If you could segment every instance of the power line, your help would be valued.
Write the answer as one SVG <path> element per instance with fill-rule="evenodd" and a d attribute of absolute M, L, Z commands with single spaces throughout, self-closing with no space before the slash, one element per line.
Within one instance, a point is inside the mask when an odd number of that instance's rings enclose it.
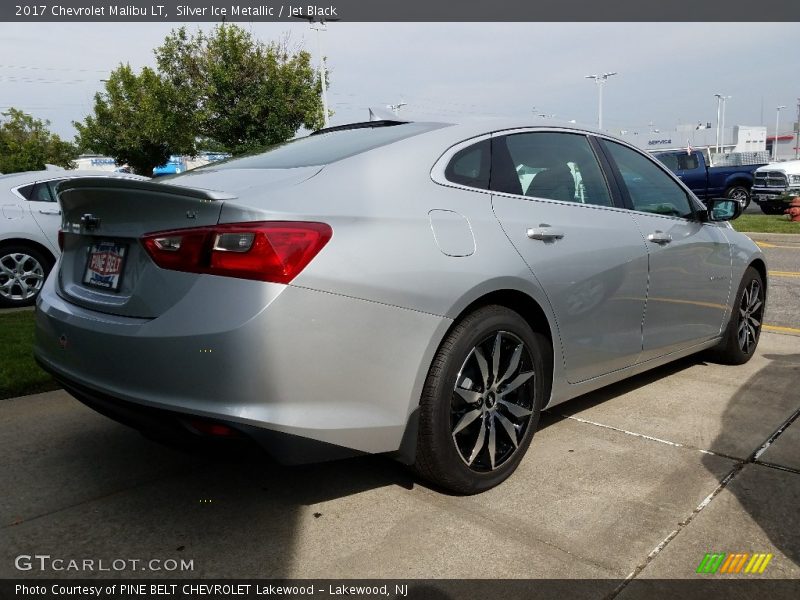
<path fill-rule="evenodd" d="M 0 68 L 5 69 L 37 70 L 48 71 L 63 71 L 82 72 L 89 73 L 87 72 L 108 73 L 110 72 L 106 69 L 102 70 L 88 69 L 81 69 L 57 67 L 43 67 L 20 65 L 0 64 Z"/>

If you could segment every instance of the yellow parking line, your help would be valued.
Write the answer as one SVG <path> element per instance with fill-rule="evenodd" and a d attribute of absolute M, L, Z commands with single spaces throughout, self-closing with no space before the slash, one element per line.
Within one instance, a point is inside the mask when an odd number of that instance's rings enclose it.
<path fill-rule="evenodd" d="M 758 242 L 757 240 L 756 245 L 762 248 L 772 248 L 787 249 L 791 249 L 800 250 L 800 245 L 783 245 L 775 244 L 764 242 Z"/>
<path fill-rule="evenodd" d="M 789 333 L 800 334 L 800 329 L 796 328 L 782 326 L 770 325 L 765 324 L 761 327 L 765 330 L 769 331 L 784 332 Z"/>
<path fill-rule="evenodd" d="M 768 271 L 768 275 L 779 277 L 800 277 L 800 272 L 784 271 Z"/>

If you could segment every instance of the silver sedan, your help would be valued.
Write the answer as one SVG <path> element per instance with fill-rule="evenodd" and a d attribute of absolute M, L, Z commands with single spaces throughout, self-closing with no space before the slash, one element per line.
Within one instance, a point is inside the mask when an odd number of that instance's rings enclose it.
<path fill-rule="evenodd" d="M 457 493 L 476 493 L 499 484 L 515 470 L 532 440 L 542 409 L 696 352 L 708 351 L 725 363 L 744 364 L 756 351 L 766 299 L 766 263 L 757 245 L 726 223 L 740 212 L 737 203 L 722 198 L 705 206 L 670 172 L 644 152 L 602 133 L 571 128 L 378 121 L 331 128 L 260 153 L 215 164 L 158 183 L 89 178 L 66 181 L 58 187 L 64 211 L 58 274 L 48 279 L 38 302 L 35 352 L 40 363 L 80 400 L 107 415 L 161 437 L 255 440 L 282 463 L 301 463 L 364 453 L 386 453 L 414 467 L 428 480 Z"/>

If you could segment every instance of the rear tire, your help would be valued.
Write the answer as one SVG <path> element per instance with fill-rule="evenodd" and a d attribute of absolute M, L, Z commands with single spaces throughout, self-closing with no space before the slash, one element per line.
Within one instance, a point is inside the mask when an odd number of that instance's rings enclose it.
<path fill-rule="evenodd" d="M 0 248 L 0 307 L 9 308 L 28 306 L 34 303 L 54 263 L 53 258 L 35 247 L 24 245 L 10 245 Z"/>
<path fill-rule="evenodd" d="M 742 213 L 750 204 L 751 200 L 750 190 L 746 187 L 741 185 L 735 185 L 730 187 L 726 190 L 725 195 L 728 199 L 736 200 L 741 206 Z"/>
<path fill-rule="evenodd" d="M 755 352 L 760 336 L 763 320 L 765 301 L 765 289 L 761 275 L 754 267 L 748 267 L 740 283 L 733 308 L 733 312 L 720 344 L 711 350 L 713 359 L 724 364 L 739 365 L 748 362 Z"/>
<path fill-rule="evenodd" d="M 545 369 L 551 350 L 546 338 L 533 330 L 519 314 L 504 307 L 493 305 L 476 310 L 458 323 L 443 341 L 431 365 L 420 402 L 420 423 L 415 468 L 422 477 L 439 486 L 460 494 L 474 494 L 490 489 L 508 478 L 518 466 L 528 447 L 538 424 L 546 390 Z"/>

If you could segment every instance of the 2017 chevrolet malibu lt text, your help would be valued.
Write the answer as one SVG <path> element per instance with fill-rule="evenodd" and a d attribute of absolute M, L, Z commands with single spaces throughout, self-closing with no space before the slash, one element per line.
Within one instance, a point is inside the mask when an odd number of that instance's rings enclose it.
<path fill-rule="evenodd" d="M 40 295 L 36 317 L 36 357 L 72 394 L 96 410 L 146 431 L 209 437 L 242 437 L 256 440 L 281 463 L 298 463 L 364 453 L 389 453 L 440 486 L 461 493 L 476 493 L 498 484 L 514 471 L 531 443 L 542 409 L 690 354 L 709 349 L 723 362 L 741 364 L 754 355 L 766 299 L 766 261 L 756 245 L 725 222 L 739 215 L 738 203 L 724 198 L 704 205 L 661 164 L 632 146 L 604 134 L 574 128 L 458 125 L 378 121 L 331 128 L 263 152 L 192 171 L 161 183 L 88 178 L 69 180 L 58 187 L 64 211 L 61 260 Z"/>

